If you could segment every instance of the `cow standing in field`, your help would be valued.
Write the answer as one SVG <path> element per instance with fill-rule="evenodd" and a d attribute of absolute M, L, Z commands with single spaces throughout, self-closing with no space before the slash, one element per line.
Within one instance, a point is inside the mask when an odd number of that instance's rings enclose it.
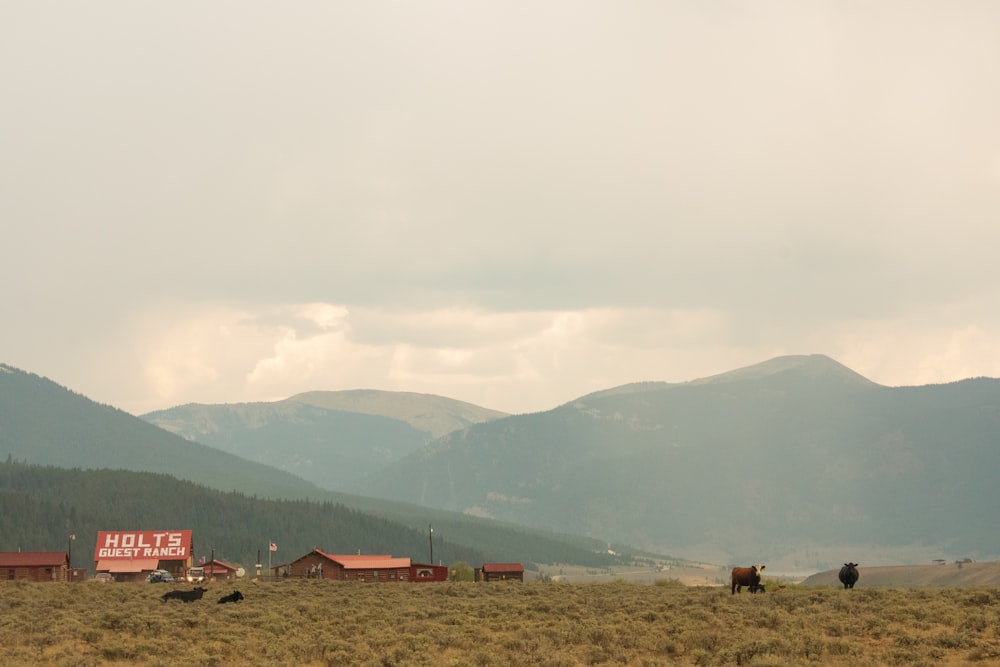
<path fill-rule="evenodd" d="M 761 582 L 762 581 L 761 574 L 767 566 L 758 563 L 750 567 L 735 567 L 732 571 L 732 585 L 731 590 L 732 594 L 740 593 L 743 586 L 748 587 L 750 593 L 763 592 L 764 588 Z"/>
<path fill-rule="evenodd" d="M 201 599 L 204 593 L 207 589 L 201 587 L 197 587 L 189 591 L 177 590 L 169 591 L 161 596 L 162 603 L 163 602 L 176 599 L 186 603 Z"/>
<path fill-rule="evenodd" d="M 859 574 L 857 570 L 857 563 L 845 563 L 839 572 L 839 581 L 843 584 L 845 589 L 852 589 L 859 578 Z"/>

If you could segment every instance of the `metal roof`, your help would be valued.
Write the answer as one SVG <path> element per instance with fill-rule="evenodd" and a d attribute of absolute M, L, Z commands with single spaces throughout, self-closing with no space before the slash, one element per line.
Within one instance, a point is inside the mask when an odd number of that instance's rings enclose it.
<path fill-rule="evenodd" d="M 68 557 L 67 552 L 0 552 L 0 567 L 50 566 L 59 566 L 68 564 Z"/>
<path fill-rule="evenodd" d="M 227 573 L 231 571 L 236 571 L 236 567 L 218 559 L 207 561 L 203 566 L 206 573 Z"/>
<path fill-rule="evenodd" d="M 411 561 L 409 558 L 385 556 L 358 557 L 342 560 L 340 555 L 328 555 L 329 558 L 340 565 L 345 569 L 376 569 L 409 568 Z"/>
<path fill-rule="evenodd" d="M 353 554 L 328 554 L 316 548 L 316 552 L 345 569 L 379 569 L 406 568 L 410 567 L 411 559 L 403 557 L 393 557 L 389 555 Z"/>

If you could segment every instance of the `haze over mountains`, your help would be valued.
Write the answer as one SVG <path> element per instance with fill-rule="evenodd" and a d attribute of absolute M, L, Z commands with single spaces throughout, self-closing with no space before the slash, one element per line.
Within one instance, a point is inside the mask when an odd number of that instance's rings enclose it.
<path fill-rule="evenodd" d="M 273 403 L 178 407 L 144 416 L 165 428 L 219 448 L 301 472 L 322 487 L 477 517 L 492 518 L 542 531 L 583 536 L 677 556 L 719 563 L 766 561 L 802 571 L 821 570 L 851 559 L 866 565 L 928 562 L 933 558 L 997 558 L 1000 547 L 991 513 L 1000 497 L 993 478 L 1000 462 L 1000 380 L 979 378 L 943 385 L 893 388 L 877 385 L 822 354 L 779 358 L 717 376 L 681 383 L 642 382 L 592 393 L 543 413 L 507 416 L 446 398 L 384 392 L 311 392 Z M 437 439 L 429 424 L 458 425 Z"/>
<path fill-rule="evenodd" d="M 629 544 L 659 552 L 719 562 L 784 558 L 786 568 L 821 569 L 860 553 L 869 562 L 924 562 L 933 557 L 990 559 L 1000 553 L 1000 543 L 987 510 L 1000 500 L 992 475 L 1000 463 L 1000 380 L 978 378 L 945 385 L 894 388 L 877 385 L 826 356 L 783 357 L 717 376 L 676 384 L 645 382 L 599 391 L 545 412 L 492 419 L 450 433 L 398 459 L 349 470 L 346 460 L 338 473 L 340 481 L 356 475 L 343 490 Z M 284 439 L 270 446 L 290 453 L 302 445 L 286 430 Z"/>
<path fill-rule="evenodd" d="M 443 397 L 403 392 L 354 390 L 334 392 L 309 391 L 278 402 L 214 405 L 190 404 L 143 415 L 144 419 L 170 432 L 260 463 L 287 471 L 328 489 L 357 488 L 357 478 L 373 473 L 419 449 L 438 437 L 474 424 L 502 417 L 506 414 Z"/>

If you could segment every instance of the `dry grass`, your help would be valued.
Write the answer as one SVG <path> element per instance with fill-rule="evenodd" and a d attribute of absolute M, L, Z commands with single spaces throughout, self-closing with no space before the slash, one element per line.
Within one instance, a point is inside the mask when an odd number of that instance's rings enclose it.
<path fill-rule="evenodd" d="M 215 583 L 202 601 L 160 603 L 159 596 L 171 587 L 145 584 L 0 584 L 0 639 L 4 665 L 365 665 L 543 666 L 616 665 L 650 667 L 658 665 L 1000 665 L 1000 595 L 993 589 L 903 589 L 853 590 L 789 587 L 760 595 L 731 596 L 727 588 L 688 588 L 666 579 L 657 585 L 520 583 L 358 584 L 306 581 L 241 584 L 245 602 L 219 606 L 215 601 L 234 587 Z"/>

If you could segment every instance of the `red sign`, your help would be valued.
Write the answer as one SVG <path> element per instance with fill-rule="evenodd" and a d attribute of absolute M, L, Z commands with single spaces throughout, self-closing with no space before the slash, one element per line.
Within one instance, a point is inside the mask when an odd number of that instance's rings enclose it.
<path fill-rule="evenodd" d="M 189 556 L 191 550 L 192 530 L 181 530 L 177 531 L 98 531 L 94 560 L 162 559 L 167 560 L 182 560 Z"/>

